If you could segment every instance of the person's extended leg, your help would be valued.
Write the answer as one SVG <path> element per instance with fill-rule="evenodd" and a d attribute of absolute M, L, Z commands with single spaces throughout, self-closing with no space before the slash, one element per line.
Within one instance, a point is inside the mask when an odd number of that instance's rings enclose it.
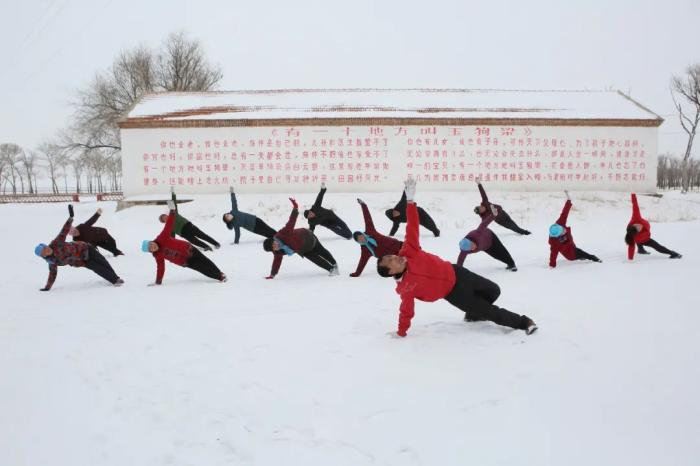
<path fill-rule="evenodd" d="M 123 255 L 123 254 L 117 247 L 115 239 L 109 234 L 106 239 L 96 245 L 112 253 L 114 256 Z"/>
<path fill-rule="evenodd" d="M 593 255 L 590 254 L 577 247 L 575 249 L 576 256 L 575 260 L 590 260 L 596 262 L 601 262 L 599 258 L 597 256 Z"/>
<path fill-rule="evenodd" d="M 212 261 L 201 252 L 194 248 L 192 248 L 192 254 L 185 265 L 185 267 L 193 269 L 210 278 L 221 281 L 225 281 L 225 276 Z"/>
<path fill-rule="evenodd" d="M 654 240 L 650 238 L 647 242 L 641 244 L 644 246 L 650 247 L 660 253 L 668 255 L 672 257 L 677 257 L 681 255 L 663 246 Z"/>
<path fill-rule="evenodd" d="M 490 299 L 498 296 L 500 290 L 496 284 L 457 265 L 453 265 L 456 276 L 456 282 L 454 288 L 444 299 L 466 313 L 467 320 L 488 320 L 500 325 L 507 326 L 512 328 L 526 330 L 531 321 L 527 316 L 516 314 L 493 304 Z"/>
<path fill-rule="evenodd" d="M 423 208 L 419 208 L 419 220 L 421 225 L 433 233 L 435 237 L 440 237 L 440 231 L 432 218 Z"/>
<path fill-rule="evenodd" d="M 215 248 L 219 248 L 220 244 L 215 240 L 202 231 L 200 229 L 190 222 L 191 227 L 195 237 L 202 240 L 207 242 L 214 246 Z"/>
<path fill-rule="evenodd" d="M 512 257 L 505 247 L 501 242 L 497 236 L 493 233 L 493 239 L 492 244 L 490 248 L 484 251 L 485 252 L 492 257 L 506 264 L 509 270 L 517 269 L 514 261 Z"/>
<path fill-rule="evenodd" d="M 520 227 L 516 223 L 509 215 L 506 211 L 501 210 L 494 220 L 498 224 L 505 228 L 515 232 L 522 235 L 529 235 L 531 232 Z"/>
<path fill-rule="evenodd" d="M 313 249 L 303 256 L 308 259 L 315 264 L 320 267 L 330 272 L 335 268 L 337 268 L 337 264 L 335 260 L 331 254 L 321 245 L 320 241 L 317 240 L 315 245 Z"/>
<path fill-rule="evenodd" d="M 120 280 L 119 276 L 115 272 L 107 260 L 99 252 L 95 247 L 90 247 L 88 259 L 85 262 L 85 267 L 91 270 L 106 280 L 113 284 L 117 284 Z"/>
<path fill-rule="evenodd" d="M 342 220 L 338 219 L 332 223 L 327 224 L 323 224 L 323 226 L 334 232 L 336 234 L 346 239 L 352 239 L 352 233 L 347 226 Z"/>
<path fill-rule="evenodd" d="M 255 227 L 254 225 L 253 233 L 269 238 L 273 237 L 276 233 L 276 231 L 259 218 L 256 218 Z"/>

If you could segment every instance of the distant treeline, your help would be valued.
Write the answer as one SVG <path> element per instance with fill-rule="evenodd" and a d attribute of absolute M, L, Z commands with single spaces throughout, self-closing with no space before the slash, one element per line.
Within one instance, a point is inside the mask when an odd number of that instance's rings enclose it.
<path fill-rule="evenodd" d="M 681 189 L 682 183 L 682 159 L 668 154 L 663 154 L 658 157 L 657 174 L 657 187 L 660 189 Z M 688 162 L 689 166 L 689 190 L 700 189 L 700 160 L 690 158 Z"/>

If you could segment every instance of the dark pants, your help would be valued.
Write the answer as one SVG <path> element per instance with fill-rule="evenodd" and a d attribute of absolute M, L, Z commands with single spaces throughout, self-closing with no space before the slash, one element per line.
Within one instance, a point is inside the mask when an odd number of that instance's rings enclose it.
<path fill-rule="evenodd" d="M 89 269 L 114 285 L 119 279 L 119 277 L 105 258 L 99 252 L 93 245 L 89 249 L 88 259 L 85 262 L 85 267 Z"/>
<path fill-rule="evenodd" d="M 106 250 L 110 252 L 115 256 L 123 254 L 117 247 L 115 239 L 109 235 L 108 235 L 106 239 L 102 241 L 95 244 L 95 246 Z"/>
<path fill-rule="evenodd" d="M 352 233 L 344 221 L 337 217 L 334 221 L 321 224 L 323 226 L 334 232 L 336 234 L 346 239 L 352 239 Z"/>
<path fill-rule="evenodd" d="M 498 224 L 505 228 L 515 232 L 522 235 L 525 234 L 529 234 L 531 233 L 527 230 L 520 228 L 515 222 L 505 211 L 501 210 L 494 220 Z"/>
<path fill-rule="evenodd" d="M 317 238 L 314 247 L 308 252 L 303 255 L 303 257 L 309 260 L 318 266 L 328 271 L 329 271 L 335 267 L 337 263 L 329 251 L 324 248 Z"/>
<path fill-rule="evenodd" d="M 222 273 L 214 263 L 201 252 L 195 248 L 191 248 L 191 255 L 184 267 L 193 269 L 210 278 L 217 280 L 221 280 L 222 276 Z"/>
<path fill-rule="evenodd" d="M 201 231 L 195 225 L 188 221 L 183 227 L 180 236 L 184 238 L 192 244 L 199 247 L 206 249 L 211 249 L 208 245 L 200 240 L 203 240 L 217 247 L 220 246 L 218 242 Z"/>
<path fill-rule="evenodd" d="M 440 235 L 440 231 L 431 217 L 425 210 L 419 207 L 418 209 L 420 225 L 431 231 L 436 237 Z"/>
<path fill-rule="evenodd" d="M 483 251 L 492 257 L 504 263 L 509 267 L 515 267 L 514 261 L 510 254 L 495 234 L 493 234 L 493 239 L 492 244 L 490 248 Z"/>
<path fill-rule="evenodd" d="M 516 314 L 493 304 L 500 295 L 500 289 L 497 284 L 458 265 L 453 264 L 456 277 L 456 282 L 452 290 L 444 299 L 454 306 L 465 312 L 467 319 L 472 320 L 487 320 L 497 324 L 517 329 L 526 329 L 530 318 Z"/>
<path fill-rule="evenodd" d="M 641 243 L 637 246 L 643 246 L 650 247 L 660 253 L 670 255 L 674 254 L 674 251 L 672 251 L 661 245 L 654 240 L 653 239 L 649 239 L 646 243 Z"/>
<path fill-rule="evenodd" d="M 259 218 L 256 218 L 255 227 L 254 225 L 253 233 L 263 236 L 267 238 L 272 238 L 276 233 L 276 231 Z"/>
<path fill-rule="evenodd" d="M 585 260 L 598 261 L 597 257 L 588 253 L 577 247 L 575 249 L 575 253 L 576 255 L 575 260 Z"/>

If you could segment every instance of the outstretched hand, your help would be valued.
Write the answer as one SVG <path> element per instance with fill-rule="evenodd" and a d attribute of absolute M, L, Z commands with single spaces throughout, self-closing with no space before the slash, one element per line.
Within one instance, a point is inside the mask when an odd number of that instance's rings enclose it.
<path fill-rule="evenodd" d="M 364 205 L 365 203 L 361 198 L 357 198 L 357 201 L 360 205 Z"/>
<path fill-rule="evenodd" d="M 74 216 L 74 212 L 72 204 L 70 204 L 68 205 L 69 217 L 73 218 Z"/>
<path fill-rule="evenodd" d="M 564 190 L 567 200 L 570 200 L 570 196 L 568 190 Z"/>
<path fill-rule="evenodd" d="M 490 208 L 491 212 L 494 217 L 498 216 L 498 210 L 496 206 L 492 204 L 490 204 Z"/>
<path fill-rule="evenodd" d="M 479 175 L 475 178 L 475 182 L 478 184 L 481 184 L 482 179 L 481 175 Z"/>
<path fill-rule="evenodd" d="M 102 210 L 101 208 L 98 208 L 96 211 L 97 214 L 100 215 L 101 215 L 103 211 Z"/>
<path fill-rule="evenodd" d="M 168 200 L 167 203 L 168 209 L 172 211 L 173 210 L 175 210 L 175 202 L 171 200 Z"/>
<path fill-rule="evenodd" d="M 325 182 L 322 182 L 321 185 L 321 189 L 326 189 L 326 185 Z"/>
<path fill-rule="evenodd" d="M 234 193 L 235 191 L 234 186 L 230 186 L 229 189 L 229 191 L 230 193 Z"/>
<path fill-rule="evenodd" d="M 295 199 L 290 197 L 289 199 L 292 204 L 294 209 L 298 209 L 298 205 Z"/>

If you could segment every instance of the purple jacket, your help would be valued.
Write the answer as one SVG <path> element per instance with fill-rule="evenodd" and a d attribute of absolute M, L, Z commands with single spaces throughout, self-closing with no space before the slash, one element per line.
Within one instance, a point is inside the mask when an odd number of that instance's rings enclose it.
<path fill-rule="evenodd" d="M 490 214 L 482 219 L 481 223 L 477 229 L 469 232 L 465 237 L 476 244 L 476 249 L 472 251 L 460 251 L 458 258 L 457 264 L 461 266 L 463 263 L 467 255 L 488 249 L 491 247 L 493 239 L 493 232 L 487 226 L 496 218 L 491 214 Z"/>

